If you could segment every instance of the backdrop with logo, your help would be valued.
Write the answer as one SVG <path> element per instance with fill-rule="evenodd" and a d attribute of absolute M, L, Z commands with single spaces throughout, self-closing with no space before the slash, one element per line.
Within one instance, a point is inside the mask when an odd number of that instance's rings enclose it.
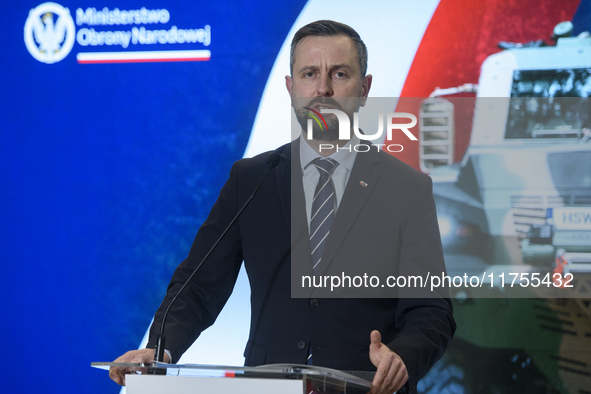
<path fill-rule="evenodd" d="M 64 0 L 54 3 L 30 0 L 10 3 L 0 30 L 4 42 L 0 80 L 1 118 L 0 173 L 0 238 L 3 354 L 0 364 L 4 392 L 119 392 L 104 371 L 90 369 L 90 361 L 108 361 L 140 345 L 175 267 L 187 254 L 195 233 L 205 219 L 235 160 L 274 148 L 289 140 L 290 105 L 283 78 L 289 72 L 288 45 L 296 29 L 317 19 L 335 19 L 351 25 L 361 34 L 369 49 L 369 72 L 375 76 L 371 94 L 376 97 L 426 97 L 436 88 L 478 82 L 481 64 L 488 56 L 500 51 L 499 41 L 523 43 L 549 38 L 556 23 L 573 20 L 575 35 L 590 28 L 591 8 L 588 0 L 490 1 L 483 5 L 466 0 L 374 1 L 367 2 L 310 0 L 229 2 Z M 448 356 L 419 387 L 423 392 L 447 390 L 475 392 L 475 380 L 500 382 L 502 390 L 523 391 L 528 379 L 551 391 L 583 393 L 591 371 L 590 360 L 572 358 L 557 350 L 547 362 L 535 358 L 536 350 L 561 347 L 567 337 L 580 348 L 590 350 L 583 338 L 591 337 L 587 315 L 573 323 L 555 311 L 544 324 L 554 327 L 561 336 L 534 335 L 537 345 L 523 346 L 523 336 L 539 329 L 538 320 L 514 329 L 495 345 L 482 325 L 504 310 L 496 304 L 478 303 L 478 319 L 468 316 L 473 310 L 456 302 L 459 330 Z M 242 272 L 233 295 L 215 325 L 206 331 L 181 361 L 240 365 L 249 323 L 248 283 Z M 471 126 L 456 129 L 454 164 L 460 162 L 470 142 Z M 399 157 L 419 169 L 419 142 L 406 145 Z M 468 364 L 473 359 L 493 360 L 500 367 L 486 375 Z"/>

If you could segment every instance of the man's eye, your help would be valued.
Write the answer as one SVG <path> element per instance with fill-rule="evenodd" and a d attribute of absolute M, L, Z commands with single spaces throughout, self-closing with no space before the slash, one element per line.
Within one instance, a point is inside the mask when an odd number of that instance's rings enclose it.
<path fill-rule="evenodd" d="M 346 77 L 346 73 L 342 72 L 337 72 L 333 75 L 335 75 L 335 77 L 340 78 L 344 78 Z"/>
<path fill-rule="evenodd" d="M 313 77 L 314 75 L 314 73 L 312 72 L 306 72 L 304 75 L 304 77 L 309 78 Z"/>

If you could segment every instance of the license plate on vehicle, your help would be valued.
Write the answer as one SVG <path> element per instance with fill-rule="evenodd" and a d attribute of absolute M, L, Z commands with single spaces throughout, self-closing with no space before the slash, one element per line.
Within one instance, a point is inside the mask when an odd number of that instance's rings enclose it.
<path fill-rule="evenodd" d="M 591 247 L 591 231 L 580 231 L 562 230 L 555 233 L 553 239 L 553 245 L 558 247 L 579 246 Z"/>
<path fill-rule="evenodd" d="M 591 230 L 591 207 L 562 207 L 558 208 L 553 208 L 552 217 L 554 222 L 554 226 L 559 230 Z"/>

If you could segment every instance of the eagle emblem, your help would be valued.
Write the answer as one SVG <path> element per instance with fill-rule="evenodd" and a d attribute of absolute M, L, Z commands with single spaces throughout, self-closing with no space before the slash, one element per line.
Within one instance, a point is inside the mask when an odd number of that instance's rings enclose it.
<path fill-rule="evenodd" d="M 56 3 L 44 3 L 30 11 L 29 15 L 25 24 L 25 43 L 29 51 L 34 58 L 44 63 L 52 64 L 58 62 L 66 57 L 73 47 L 75 31 L 74 23 L 69 10 Z"/>

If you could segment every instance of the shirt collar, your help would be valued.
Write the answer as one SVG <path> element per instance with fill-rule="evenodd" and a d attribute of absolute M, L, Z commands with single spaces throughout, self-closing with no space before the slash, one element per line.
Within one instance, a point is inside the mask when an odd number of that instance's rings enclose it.
<path fill-rule="evenodd" d="M 359 142 L 359 138 L 355 135 L 353 135 L 350 141 L 343 147 L 328 157 L 335 160 L 339 163 L 339 167 L 348 169 L 351 172 L 357 153 L 354 149 L 349 150 L 349 146 L 356 146 Z M 303 134 L 300 137 L 300 163 L 302 171 L 303 172 L 307 165 L 316 158 L 322 158 L 322 156 L 309 145 L 304 139 Z"/>

